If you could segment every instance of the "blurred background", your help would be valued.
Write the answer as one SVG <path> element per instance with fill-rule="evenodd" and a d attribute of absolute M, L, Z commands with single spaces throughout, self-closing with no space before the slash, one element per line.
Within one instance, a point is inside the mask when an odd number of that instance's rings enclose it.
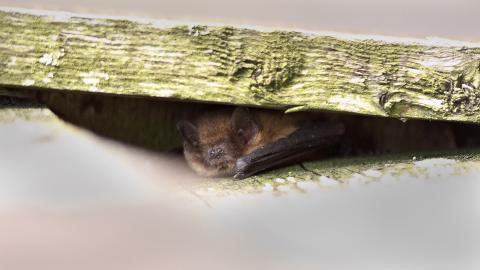
<path fill-rule="evenodd" d="M 360 179 L 349 186 L 335 185 L 322 187 L 311 183 L 297 184 L 298 189 L 275 194 L 268 185 L 262 193 L 218 195 L 212 188 L 208 194 L 198 193 L 192 186 L 202 181 L 190 171 L 179 155 L 152 153 L 108 140 L 59 120 L 45 109 L 35 112 L 35 119 L 15 118 L 0 121 L 0 269 L 137 269 L 341 269 L 480 269 L 480 164 L 471 162 L 468 169 L 457 171 L 450 160 L 440 160 L 418 167 L 428 173 L 395 175 L 372 184 Z M 388 35 L 419 38 L 433 36 L 469 41 L 480 41 L 478 22 L 479 0 L 440 1 L 428 0 L 383 1 L 379 0 L 293 1 L 277 0 L 253 1 L 202 0 L 70 1 L 52 0 L 48 1 L 0 0 L 1 6 L 115 16 L 127 16 L 278 28 Z M 371 172 L 361 172 L 362 176 L 375 178 Z"/>

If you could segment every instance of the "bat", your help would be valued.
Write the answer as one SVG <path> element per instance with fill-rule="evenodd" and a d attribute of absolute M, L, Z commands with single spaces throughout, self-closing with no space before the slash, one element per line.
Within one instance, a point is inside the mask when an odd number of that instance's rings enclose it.
<path fill-rule="evenodd" d="M 455 136 L 455 126 L 450 123 L 421 121 L 417 120 L 401 121 L 397 119 L 334 114 L 302 113 L 287 114 L 277 111 L 238 107 L 236 108 L 225 108 L 208 111 L 191 120 L 182 120 L 177 123 L 177 128 L 184 141 L 184 155 L 190 167 L 200 175 L 208 177 L 221 177 L 232 176 L 236 179 L 242 179 L 260 172 L 312 159 L 349 155 L 354 156 L 363 155 L 407 152 L 415 153 L 434 150 L 457 148 L 458 140 Z"/>
<path fill-rule="evenodd" d="M 192 121 L 182 120 L 177 123 L 177 128 L 184 141 L 184 155 L 190 167 L 200 175 L 208 177 L 221 177 L 232 176 L 236 179 L 242 179 L 260 172 L 317 157 L 325 157 L 334 153 L 344 132 L 343 123 L 331 121 L 318 115 L 307 113 L 286 114 L 276 111 L 238 107 L 234 109 L 228 108 L 206 112 Z"/>

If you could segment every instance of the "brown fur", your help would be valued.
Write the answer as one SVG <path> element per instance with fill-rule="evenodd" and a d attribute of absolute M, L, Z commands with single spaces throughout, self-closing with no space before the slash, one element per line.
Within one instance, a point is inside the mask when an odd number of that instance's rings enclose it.
<path fill-rule="evenodd" d="M 210 177 L 232 176 L 234 174 L 236 161 L 240 158 L 263 146 L 282 138 L 288 137 L 293 132 L 298 129 L 300 123 L 306 121 L 337 121 L 344 124 L 346 128 L 345 133 L 342 137 L 341 144 L 350 144 L 350 154 L 357 155 L 383 153 L 415 152 L 439 149 L 450 149 L 456 147 L 454 135 L 450 124 L 435 122 L 429 123 L 421 121 L 410 120 L 405 123 L 397 119 L 383 118 L 362 117 L 351 115 L 303 113 L 288 114 L 278 111 L 255 109 L 250 109 L 248 115 L 259 129 L 245 143 L 239 140 L 239 136 L 233 128 L 232 119 L 235 109 L 230 107 L 218 110 L 212 110 L 200 115 L 191 122 L 196 128 L 198 143 L 196 147 L 187 142 L 184 143 L 184 155 L 190 166 L 200 175 Z M 219 155 L 209 155 L 209 151 L 219 149 Z"/>
<path fill-rule="evenodd" d="M 187 143 L 184 146 L 184 154 L 187 161 L 192 169 L 202 176 L 213 177 L 230 176 L 234 174 L 236 160 L 258 148 L 279 139 L 287 136 L 297 129 L 297 122 L 301 119 L 300 114 L 292 115 L 287 115 L 281 112 L 275 111 L 255 109 L 250 109 L 250 114 L 257 125 L 259 129 L 253 138 L 245 145 L 239 143 L 236 139 L 236 135 L 231 123 L 232 118 L 233 108 L 229 108 L 206 112 L 195 119 L 191 122 L 197 127 L 199 147 L 193 147 Z M 226 151 L 222 162 L 212 163 L 212 160 L 208 158 L 207 153 L 209 150 L 221 144 Z"/>

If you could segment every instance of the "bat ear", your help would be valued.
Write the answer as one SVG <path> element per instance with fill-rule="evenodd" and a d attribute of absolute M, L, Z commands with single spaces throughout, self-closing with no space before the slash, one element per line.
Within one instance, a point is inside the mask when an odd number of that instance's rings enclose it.
<path fill-rule="evenodd" d="M 258 134 L 259 128 L 248 108 L 242 107 L 237 107 L 234 111 L 232 115 L 231 121 L 232 129 L 235 133 L 236 137 L 240 139 L 240 142 L 246 145 Z"/>
<path fill-rule="evenodd" d="M 176 126 L 184 141 L 193 146 L 196 147 L 199 145 L 199 139 L 198 134 L 197 127 L 190 122 L 185 120 L 180 120 L 176 125 Z"/>

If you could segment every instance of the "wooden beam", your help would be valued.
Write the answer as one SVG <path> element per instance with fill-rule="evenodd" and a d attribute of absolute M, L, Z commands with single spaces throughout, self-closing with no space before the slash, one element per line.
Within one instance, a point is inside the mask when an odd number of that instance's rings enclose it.
<path fill-rule="evenodd" d="M 43 14 L 32 11 L 1 8 L 0 13 L 0 86 L 31 87 L 43 89 L 102 93 L 126 96 L 159 97 L 179 100 L 222 103 L 285 109 L 289 112 L 307 110 L 328 110 L 382 116 L 480 122 L 480 44 L 458 42 L 399 39 L 332 34 L 317 34 L 288 31 L 263 31 L 225 26 L 208 26 L 159 21 L 142 22 L 107 18 L 98 18 L 66 13 Z"/>

